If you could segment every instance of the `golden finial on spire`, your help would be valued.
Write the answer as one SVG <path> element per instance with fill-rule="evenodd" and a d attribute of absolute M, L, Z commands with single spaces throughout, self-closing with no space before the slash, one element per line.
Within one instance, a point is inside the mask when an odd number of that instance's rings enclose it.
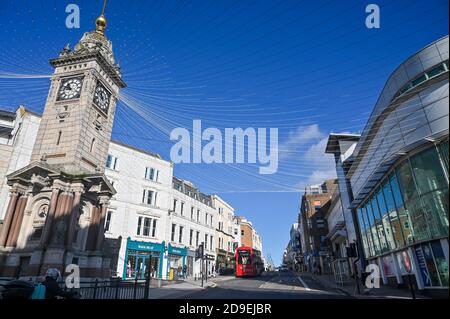
<path fill-rule="evenodd" d="M 104 15 L 106 7 L 107 1 L 108 0 L 104 0 L 104 2 L 102 12 L 100 16 L 96 19 L 96 32 L 100 33 L 100 34 L 104 35 L 104 32 L 107 26 L 107 22 L 105 17 Z"/>

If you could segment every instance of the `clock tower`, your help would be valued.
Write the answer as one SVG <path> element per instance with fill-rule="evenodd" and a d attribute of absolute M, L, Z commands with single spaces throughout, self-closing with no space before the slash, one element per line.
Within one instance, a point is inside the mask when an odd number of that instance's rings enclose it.
<path fill-rule="evenodd" d="M 110 198 L 115 194 L 115 190 L 104 174 L 116 106 L 120 89 L 125 87 L 119 67 L 114 58 L 111 41 L 106 38 L 107 21 L 104 15 L 106 0 L 102 13 L 96 20 L 94 31 L 86 32 L 72 50 L 68 45 L 49 63 L 55 67 L 30 164 L 7 176 L 10 193 L 9 203 L 0 233 L 0 276 L 42 276 L 48 268 L 57 268 L 64 274 L 67 265 L 74 264 L 78 266 L 82 277 L 111 277 L 110 256 L 116 252 L 104 236 L 104 224 Z"/>
<path fill-rule="evenodd" d="M 120 68 L 115 62 L 111 42 L 105 37 L 106 20 L 102 14 L 96 21 L 96 31 L 86 32 L 72 51 L 67 45 L 56 58 L 49 61 L 55 69 L 41 122 L 31 160 L 36 161 L 43 161 L 51 165 L 56 165 L 65 172 L 76 175 L 97 172 L 103 172 L 108 150 L 119 89 L 124 88 L 125 84 L 121 78 Z"/>

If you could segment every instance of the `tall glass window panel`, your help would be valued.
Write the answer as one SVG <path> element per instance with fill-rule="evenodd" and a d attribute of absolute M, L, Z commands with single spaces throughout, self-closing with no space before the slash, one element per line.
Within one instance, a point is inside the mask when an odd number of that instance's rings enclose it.
<path fill-rule="evenodd" d="M 384 197 L 385 202 L 390 222 L 392 234 L 393 239 L 397 247 L 404 247 L 405 245 L 400 218 L 399 218 L 393 195 L 389 184 L 389 180 L 385 179 L 381 186 Z"/>
<path fill-rule="evenodd" d="M 364 205 L 361 209 L 361 214 L 364 225 L 365 230 L 365 234 L 368 244 L 368 245 L 370 256 L 374 256 L 376 255 L 375 250 L 374 243 L 368 218 L 367 217 L 367 212 L 365 207 Z"/>
<path fill-rule="evenodd" d="M 449 285 L 449 267 L 442 248 L 440 243 L 438 240 L 431 242 L 431 246 L 434 256 L 436 265 L 440 278 L 442 285 L 448 287 Z"/>
<path fill-rule="evenodd" d="M 411 164 L 412 170 L 414 174 L 416 183 L 419 190 L 420 194 L 425 194 L 431 191 L 440 189 L 444 188 L 448 188 L 448 184 L 443 171 L 439 156 L 435 147 L 432 147 L 424 151 L 411 157 Z"/>
<path fill-rule="evenodd" d="M 423 208 L 427 214 L 424 215 L 429 216 L 429 223 L 428 225 L 431 233 L 431 237 L 449 236 L 449 222 L 448 218 L 449 206 L 449 198 L 448 189 L 431 192 L 422 196 L 422 200 Z"/>
<path fill-rule="evenodd" d="M 368 241 L 366 235 L 366 229 L 362 215 L 362 209 L 360 208 L 357 209 L 359 227 L 360 229 L 360 233 L 362 238 L 363 246 L 364 253 L 366 257 L 370 257 L 371 256 L 369 248 Z"/>
<path fill-rule="evenodd" d="M 405 240 L 407 244 L 411 244 L 415 241 L 414 236 L 414 231 L 412 225 L 412 221 L 409 212 L 405 206 L 404 203 L 399 186 L 397 177 L 395 173 L 392 173 L 389 177 L 389 182 L 397 210 L 398 215 L 401 225 Z"/>
<path fill-rule="evenodd" d="M 374 250 L 374 254 L 376 255 L 380 254 L 381 250 L 380 242 L 378 236 L 376 228 L 375 221 L 372 210 L 371 205 L 369 200 L 365 205 L 366 213 L 366 215 L 368 219 L 368 224 L 372 237 Z"/>
<path fill-rule="evenodd" d="M 448 197 L 443 198 L 448 191 L 448 183 L 436 148 L 432 147 L 412 157 L 411 158 L 411 165 L 422 200 L 424 217 L 428 222 L 428 226 L 431 238 L 443 235 L 448 235 Z"/>
<path fill-rule="evenodd" d="M 383 222 L 381 217 L 375 195 L 370 198 L 370 202 L 372 209 L 372 210 L 374 217 L 376 229 L 377 234 L 380 241 L 380 248 L 382 253 L 386 252 L 390 250 L 388 246 L 387 240 L 385 235 L 385 231 L 383 226 Z"/>
<path fill-rule="evenodd" d="M 444 168 L 447 174 L 447 178 L 449 175 L 449 141 L 446 141 L 441 143 L 437 146 L 440 154 L 441 159 L 443 163 Z"/>
<path fill-rule="evenodd" d="M 397 169 L 397 174 L 399 181 L 400 188 L 402 192 L 406 207 L 407 207 L 412 221 L 412 226 L 414 230 L 415 240 L 418 241 L 429 239 L 431 234 L 428 225 L 428 219 L 422 205 L 415 183 L 410 165 L 409 160 L 405 160 Z"/>
<path fill-rule="evenodd" d="M 396 244 L 394 240 L 393 230 L 392 229 L 390 221 L 388 212 L 381 187 L 380 186 L 377 190 L 375 197 L 378 204 L 379 210 L 382 220 L 382 222 L 389 250 L 395 249 L 396 248 Z"/>

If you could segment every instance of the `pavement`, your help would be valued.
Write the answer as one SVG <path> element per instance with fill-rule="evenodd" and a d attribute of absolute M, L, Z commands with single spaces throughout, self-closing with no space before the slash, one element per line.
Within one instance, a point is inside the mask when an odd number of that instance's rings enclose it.
<path fill-rule="evenodd" d="M 355 298 L 362 299 L 412 299 L 411 293 L 409 289 L 401 289 L 388 286 L 381 285 L 380 288 L 376 288 L 368 289 L 360 285 L 360 293 L 358 293 L 355 281 L 351 283 L 347 283 L 344 285 L 336 284 L 332 275 L 314 275 L 307 273 L 302 273 L 302 277 L 313 277 L 317 281 L 321 283 L 327 289 L 331 289 L 338 290 L 346 294 Z M 430 299 L 430 297 L 421 294 L 415 291 L 415 299 Z"/>
<path fill-rule="evenodd" d="M 155 288 L 150 290 L 150 298 L 159 299 L 331 299 L 347 299 L 352 297 L 340 290 L 332 287 L 327 287 L 312 277 L 306 276 L 292 272 L 265 272 L 261 277 L 243 278 L 236 278 L 233 276 L 222 276 L 211 278 L 201 287 L 201 282 L 188 279 L 176 284 L 164 286 L 160 288 Z"/>

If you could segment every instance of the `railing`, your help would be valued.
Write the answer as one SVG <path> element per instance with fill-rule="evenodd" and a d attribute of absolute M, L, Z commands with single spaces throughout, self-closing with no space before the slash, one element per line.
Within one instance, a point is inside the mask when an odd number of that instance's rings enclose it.
<path fill-rule="evenodd" d="M 123 280 L 119 278 L 115 279 L 99 280 L 97 279 L 93 281 L 85 282 L 80 282 L 79 288 L 67 288 L 63 280 L 60 283 L 61 288 L 66 291 L 76 292 L 81 299 L 148 299 L 151 294 L 150 291 L 151 279 L 142 279 L 134 278 L 136 279 Z M 15 279 L 7 278 L 0 278 L 0 286 L 4 286 L 8 282 Z M 29 280 L 36 284 L 39 282 L 35 280 Z"/>
<path fill-rule="evenodd" d="M 350 282 L 351 280 L 349 268 L 348 264 L 348 260 L 345 258 L 340 258 L 333 261 L 332 264 L 334 279 L 335 283 L 343 286 L 346 283 Z"/>

